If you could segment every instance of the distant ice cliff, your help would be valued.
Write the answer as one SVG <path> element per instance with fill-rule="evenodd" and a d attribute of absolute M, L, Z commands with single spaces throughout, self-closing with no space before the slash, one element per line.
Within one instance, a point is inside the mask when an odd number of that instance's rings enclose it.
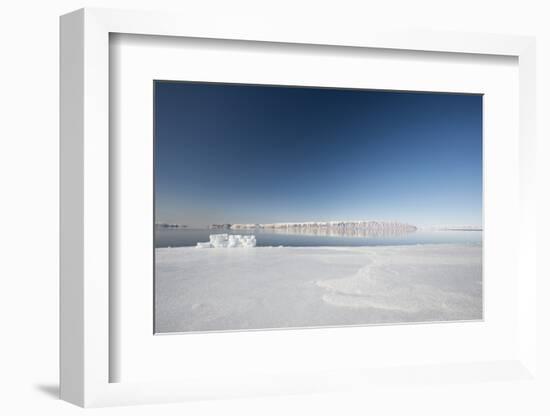
<path fill-rule="evenodd" d="M 290 230 L 321 230 L 325 229 L 332 230 L 364 230 L 368 232 L 376 233 L 393 232 L 391 233 L 406 232 L 412 232 L 417 230 L 416 226 L 404 223 L 397 222 L 377 221 L 327 221 L 325 222 L 305 222 L 283 223 L 251 224 L 233 224 L 229 227 L 234 230 L 241 229 L 257 229 Z"/>

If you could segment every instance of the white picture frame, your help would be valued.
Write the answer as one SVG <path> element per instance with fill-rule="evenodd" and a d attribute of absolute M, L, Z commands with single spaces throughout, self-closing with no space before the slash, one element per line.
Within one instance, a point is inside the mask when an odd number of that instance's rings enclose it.
<path fill-rule="evenodd" d="M 420 366 L 413 379 L 432 379 L 434 372 L 443 378 L 478 382 L 480 371 L 503 375 L 507 379 L 522 380 L 536 375 L 536 334 L 535 203 L 534 199 L 535 157 L 535 40 L 529 37 L 478 34 L 381 31 L 373 28 L 358 31 L 304 30 L 300 27 L 281 27 L 243 18 L 242 22 L 214 21 L 172 14 L 96 9 L 83 9 L 61 17 L 61 327 L 61 398 L 84 407 L 188 400 L 194 398 L 250 396 L 260 394 L 315 392 L 344 388 L 350 382 L 376 385 L 410 378 L 410 371 L 391 368 L 382 368 L 364 373 L 341 368 L 321 376 L 315 373 L 297 375 L 286 371 L 276 376 L 270 375 L 236 379 L 234 374 L 226 373 L 178 381 L 113 382 L 110 367 L 119 358 L 109 346 L 117 328 L 110 325 L 111 313 L 116 307 L 110 294 L 117 290 L 109 278 L 113 264 L 109 251 L 110 237 L 110 173 L 113 169 L 109 146 L 110 88 L 109 65 L 109 37 L 112 33 L 211 39 L 239 40 L 339 47 L 372 48 L 459 54 L 503 55 L 517 58 L 519 67 L 519 175 L 518 274 L 521 278 L 517 295 L 518 314 L 517 355 L 506 360 L 465 363 L 444 362 L 439 366 Z"/>

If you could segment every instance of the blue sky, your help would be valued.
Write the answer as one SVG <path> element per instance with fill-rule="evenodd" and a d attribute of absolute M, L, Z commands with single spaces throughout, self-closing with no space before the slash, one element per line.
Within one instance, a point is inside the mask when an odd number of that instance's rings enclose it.
<path fill-rule="evenodd" d="M 156 221 L 180 223 L 195 226 L 216 223 L 251 223 L 338 220 L 397 220 L 421 226 L 436 225 L 480 225 L 482 221 L 482 95 L 401 92 L 174 82 L 155 82 L 155 187 Z"/>

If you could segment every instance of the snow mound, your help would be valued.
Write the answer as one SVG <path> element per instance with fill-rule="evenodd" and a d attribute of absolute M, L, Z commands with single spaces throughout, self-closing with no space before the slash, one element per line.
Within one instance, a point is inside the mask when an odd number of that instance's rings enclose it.
<path fill-rule="evenodd" d="M 238 248 L 242 247 L 246 248 L 255 247 L 256 245 L 256 239 L 254 235 L 244 235 L 222 234 L 212 234 L 209 238 L 209 242 L 197 242 L 197 248 Z"/>

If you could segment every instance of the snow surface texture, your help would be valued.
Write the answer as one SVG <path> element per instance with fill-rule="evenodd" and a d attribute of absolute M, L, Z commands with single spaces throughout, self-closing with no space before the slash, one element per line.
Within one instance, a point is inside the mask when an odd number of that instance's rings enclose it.
<path fill-rule="evenodd" d="M 477 320 L 482 318 L 482 249 L 480 245 L 440 245 L 354 247 L 258 247 L 252 250 L 198 250 L 194 247 L 160 248 L 156 251 L 156 266 L 155 327 L 156 333 L 350 325 L 461 320 Z"/>
<path fill-rule="evenodd" d="M 256 246 L 256 239 L 254 235 L 238 235 L 218 234 L 214 234 L 209 236 L 209 242 L 201 242 L 197 243 L 197 248 L 244 248 L 250 248 Z"/>

